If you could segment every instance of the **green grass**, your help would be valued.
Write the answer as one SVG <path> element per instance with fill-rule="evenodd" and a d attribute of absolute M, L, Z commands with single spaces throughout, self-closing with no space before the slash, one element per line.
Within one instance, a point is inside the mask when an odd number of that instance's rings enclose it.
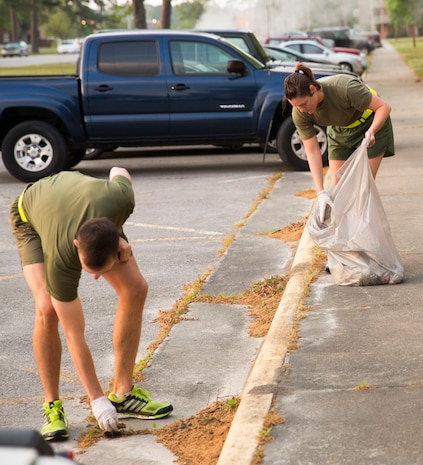
<path fill-rule="evenodd" d="M 423 38 L 421 37 L 416 39 L 415 47 L 411 37 L 407 37 L 407 38 L 389 39 L 389 43 L 398 51 L 404 61 L 410 68 L 414 70 L 415 74 L 421 79 L 423 79 Z"/>

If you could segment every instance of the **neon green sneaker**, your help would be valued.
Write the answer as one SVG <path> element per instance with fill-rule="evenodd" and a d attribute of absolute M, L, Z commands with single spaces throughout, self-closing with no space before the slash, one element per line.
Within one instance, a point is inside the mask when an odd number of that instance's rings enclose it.
<path fill-rule="evenodd" d="M 44 418 L 44 422 L 43 426 L 41 430 L 41 434 L 45 440 L 50 441 L 62 441 L 68 439 L 69 435 L 67 431 L 68 421 L 63 409 L 61 400 L 56 400 L 53 402 L 47 402 L 43 404 L 44 412 L 43 414 Z"/>
<path fill-rule="evenodd" d="M 122 397 L 118 397 L 113 393 L 109 394 L 108 398 L 112 403 L 121 417 L 133 417 L 143 419 L 157 419 L 165 417 L 171 413 L 173 409 L 172 405 L 152 401 L 149 396 L 150 393 L 144 389 L 133 385 L 132 391 L 124 396 Z"/>

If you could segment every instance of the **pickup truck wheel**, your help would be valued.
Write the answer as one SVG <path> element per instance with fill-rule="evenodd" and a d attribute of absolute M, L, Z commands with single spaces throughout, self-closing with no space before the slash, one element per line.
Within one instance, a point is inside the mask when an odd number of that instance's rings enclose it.
<path fill-rule="evenodd" d="M 79 149 L 81 150 L 75 150 L 69 151 L 68 156 L 68 160 L 65 166 L 65 169 L 70 169 L 77 165 L 83 159 L 85 155 L 85 150 L 83 149 Z"/>
<path fill-rule="evenodd" d="M 278 154 L 282 160 L 301 171 L 308 171 L 309 167 L 304 147 L 297 130 L 293 122 L 291 117 L 288 117 L 282 124 L 278 131 L 277 140 Z M 327 153 L 327 138 L 325 129 L 319 125 L 314 125 L 323 160 L 324 167 L 328 164 Z"/>
<path fill-rule="evenodd" d="M 276 140 L 277 139 L 269 139 L 266 150 L 266 153 L 277 153 Z M 259 145 L 262 151 L 264 151 L 264 147 L 265 145 L 264 143 L 260 143 Z"/>
<path fill-rule="evenodd" d="M 1 150 L 3 162 L 8 171 L 19 180 L 26 182 L 33 182 L 41 178 L 60 171 L 65 167 L 68 160 L 68 150 L 67 145 L 63 136 L 56 128 L 49 124 L 41 121 L 28 121 L 19 124 L 9 131 L 4 138 Z"/>
<path fill-rule="evenodd" d="M 118 146 L 112 145 L 108 146 L 106 146 L 99 148 L 88 148 L 85 152 L 85 154 L 83 158 L 85 160 L 92 160 L 97 159 L 101 156 L 106 152 L 111 152 L 118 148 Z"/>
<path fill-rule="evenodd" d="M 93 160 L 98 158 L 104 153 L 104 149 L 100 148 L 88 148 L 84 153 L 83 159 L 86 160 Z"/>

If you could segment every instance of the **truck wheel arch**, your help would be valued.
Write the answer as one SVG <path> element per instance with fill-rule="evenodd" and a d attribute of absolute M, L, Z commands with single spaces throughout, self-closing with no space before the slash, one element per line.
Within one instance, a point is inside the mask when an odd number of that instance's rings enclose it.
<path fill-rule="evenodd" d="M 288 116 L 282 123 L 279 128 L 277 135 L 277 144 L 278 153 L 283 162 L 285 162 L 299 170 L 304 171 L 308 171 L 309 167 L 304 147 L 297 130 L 292 120 L 291 116 Z M 316 134 L 318 139 L 323 161 L 323 166 L 327 166 L 328 161 L 326 128 L 314 124 L 316 130 Z"/>
<path fill-rule="evenodd" d="M 59 130 L 47 122 L 35 120 L 29 120 L 18 124 L 8 131 L 3 140 L 1 149 L 3 162 L 9 173 L 18 179 L 25 182 L 33 182 L 41 178 L 55 173 L 64 169 L 68 161 L 68 148 L 64 137 Z"/>

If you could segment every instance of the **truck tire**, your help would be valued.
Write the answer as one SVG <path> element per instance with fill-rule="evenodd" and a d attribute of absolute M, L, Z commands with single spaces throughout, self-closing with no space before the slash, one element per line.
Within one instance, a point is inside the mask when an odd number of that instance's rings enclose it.
<path fill-rule="evenodd" d="M 86 160 L 92 160 L 97 159 L 104 153 L 104 149 L 102 148 L 88 148 L 84 153 L 83 159 Z"/>
<path fill-rule="evenodd" d="M 86 153 L 84 149 L 80 149 L 78 150 L 72 150 L 68 152 L 68 159 L 64 169 L 68 170 L 72 168 L 81 162 L 84 157 Z"/>
<path fill-rule="evenodd" d="M 12 128 L 5 136 L 1 149 L 3 162 L 8 171 L 19 180 L 26 182 L 34 182 L 41 178 L 55 173 L 64 169 L 68 161 L 68 149 L 64 138 L 60 132 L 50 124 L 40 121 L 33 120 L 21 123 Z"/>
<path fill-rule="evenodd" d="M 287 117 L 282 123 L 277 135 L 277 145 L 278 153 L 283 162 L 287 163 L 301 171 L 308 171 L 309 167 L 304 147 L 297 130 L 293 122 L 291 117 Z M 323 166 L 327 166 L 328 162 L 327 145 L 328 147 L 326 132 L 325 128 L 314 124 L 316 130 L 316 134 L 319 144 L 323 160 Z"/>

